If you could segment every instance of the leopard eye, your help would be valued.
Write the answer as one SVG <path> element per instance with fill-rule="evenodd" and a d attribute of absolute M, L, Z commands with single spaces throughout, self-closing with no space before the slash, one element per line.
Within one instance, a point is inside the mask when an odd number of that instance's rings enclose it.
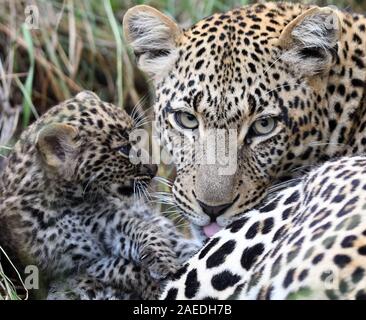
<path fill-rule="evenodd" d="M 198 127 L 198 121 L 196 117 L 192 114 L 187 112 L 182 111 L 178 111 L 174 113 L 174 118 L 177 124 L 184 129 L 194 130 L 195 129 Z"/>
<path fill-rule="evenodd" d="M 271 133 L 276 128 L 277 124 L 277 119 L 269 117 L 267 117 L 258 120 L 254 122 L 251 128 L 254 135 L 259 136 L 267 135 Z"/>
<path fill-rule="evenodd" d="M 125 145 L 124 145 L 118 148 L 118 152 L 122 155 L 126 157 L 130 157 L 129 156 L 131 149 L 131 145 L 129 144 Z"/>

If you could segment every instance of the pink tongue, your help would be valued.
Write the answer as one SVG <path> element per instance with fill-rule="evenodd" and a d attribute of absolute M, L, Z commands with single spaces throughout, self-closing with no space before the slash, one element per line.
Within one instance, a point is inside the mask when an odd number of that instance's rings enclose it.
<path fill-rule="evenodd" d="M 211 237 L 219 231 L 221 230 L 221 227 L 215 222 L 213 223 L 212 223 L 203 227 L 204 234 L 209 238 Z"/>

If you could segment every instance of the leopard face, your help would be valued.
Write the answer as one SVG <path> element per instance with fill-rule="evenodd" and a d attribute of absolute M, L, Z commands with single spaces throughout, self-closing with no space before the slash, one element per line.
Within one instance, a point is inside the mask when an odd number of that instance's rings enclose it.
<path fill-rule="evenodd" d="M 9 167 L 4 174 L 4 183 L 13 192 L 21 189 L 23 193 L 29 190 L 37 190 L 54 181 L 54 198 L 63 198 L 77 200 L 81 198 L 96 197 L 100 195 L 114 195 L 118 197 L 132 196 L 136 182 L 148 183 L 156 172 L 156 166 L 134 163 L 129 156 L 132 147 L 129 135 L 134 127 L 134 122 L 125 111 L 101 100 L 93 93 L 84 90 L 74 98 L 62 103 L 45 114 L 21 136 L 20 142 L 16 145 L 9 162 Z"/>
<path fill-rule="evenodd" d="M 365 51 L 357 42 L 349 40 L 353 17 L 344 15 L 335 9 L 311 7 L 301 5 L 268 3 L 250 6 L 206 18 L 186 30 L 182 30 L 169 18 L 152 8 L 138 5 L 127 12 L 124 19 L 125 36 L 135 51 L 140 67 L 153 77 L 156 90 L 155 110 L 157 126 L 167 147 L 175 160 L 177 175 L 173 188 L 174 199 L 180 210 L 195 226 L 211 229 L 226 225 L 259 203 L 277 181 L 291 177 L 297 169 L 320 162 L 332 156 L 346 152 L 341 146 L 348 143 L 347 134 L 352 132 L 350 120 L 344 113 L 355 112 L 363 95 L 365 74 L 363 64 L 349 64 L 357 74 L 345 75 L 345 64 L 349 62 L 351 55 L 360 62 L 357 52 L 364 57 Z M 208 163 L 201 160 L 211 151 L 208 142 L 215 135 L 217 149 L 229 150 L 229 156 L 223 152 L 216 152 L 214 163 Z M 229 160 L 233 161 L 235 169 L 224 171 Z M 348 108 L 347 112 L 341 108 L 348 95 Z M 360 84 L 347 89 L 346 83 Z M 363 25 L 358 16 L 355 23 Z M 350 54 L 344 53 L 347 47 Z"/>

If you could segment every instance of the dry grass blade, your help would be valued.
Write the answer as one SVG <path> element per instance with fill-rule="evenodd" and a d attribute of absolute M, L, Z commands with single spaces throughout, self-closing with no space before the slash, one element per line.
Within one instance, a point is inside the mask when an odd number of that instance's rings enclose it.
<path fill-rule="evenodd" d="M 8 143 L 13 135 L 17 127 L 21 106 L 16 107 L 12 109 L 10 102 L 10 84 L 8 75 L 6 75 L 1 60 L 0 61 L 0 102 L 1 100 L 0 107 L 0 145 L 4 145 Z"/>
<path fill-rule="evenodd" d="M 13 269 L 17 275 L 18 279 L 14 279 L 21 284 L 21 287 L 17 287 L 13 282 L 5 273 L 2 266 L 0 260 L 0 300 L 21 300 L 21 298 L 18 294 L 19 291 L 25 291 L 25 295 L 24 299 L 27 300 L 28 298 L 28 290 L 27 290 L 23 281 L 18 271 L 6 253 L 0 245 L 0 256 L 4 256 L 7 261 Z"/>
<path fill-rule="evenodd" d="M 59 69 L 51 63 L 46 59 L 44 57 L 42 51 L 38 49 L 39 50 L 35 50 L 35 59 L 43 68 L 49 72 L 52 78 L 55 74 L 62 78 L 67 85 L 73 90 L 77 92 L 83 89 L 75 81 L 63 73 L 61 69 Z M 15 40 L 17 44 L 24 49 L 27 49 L 27 43 L 21 38 L 17 36 L 15 31 L 10 29 L 5 25 L 0 23 L 0 32 L 2 32 L 11 38 Z"/>

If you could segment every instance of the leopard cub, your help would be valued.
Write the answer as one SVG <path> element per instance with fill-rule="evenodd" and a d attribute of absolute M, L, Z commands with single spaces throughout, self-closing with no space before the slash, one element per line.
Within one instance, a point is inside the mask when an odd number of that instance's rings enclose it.
<path fill-rule="evenodd" d="M 72 283 L 73 291 L 71 296 L 54 290 L 60 285 L 54 286 L 49 298 L 121 299 L 125 298 L 154 299 L 159 295 L 161 279 L 175 272 L 178 265 L 195 251 L 196 247 L 193 241 L 184 238 L 170 221 L 154 213 L 153 209 L 134 197 L 135 184 L 147 185 L 156 174 L 157 168 L 153 165 L 132 164 L 129 157 L 130 148 L 129 134 L 134 127 L 134 122 L 123 110 L 101 100 L 93 92 L 83 91 L 74 98 L 66 101 L 51 109 L 25 131 L 9 156 L 7 164 L 0 179 L 0 238 L 24 263 L 37 265 L 53 284 L 63 277 Z"/>

